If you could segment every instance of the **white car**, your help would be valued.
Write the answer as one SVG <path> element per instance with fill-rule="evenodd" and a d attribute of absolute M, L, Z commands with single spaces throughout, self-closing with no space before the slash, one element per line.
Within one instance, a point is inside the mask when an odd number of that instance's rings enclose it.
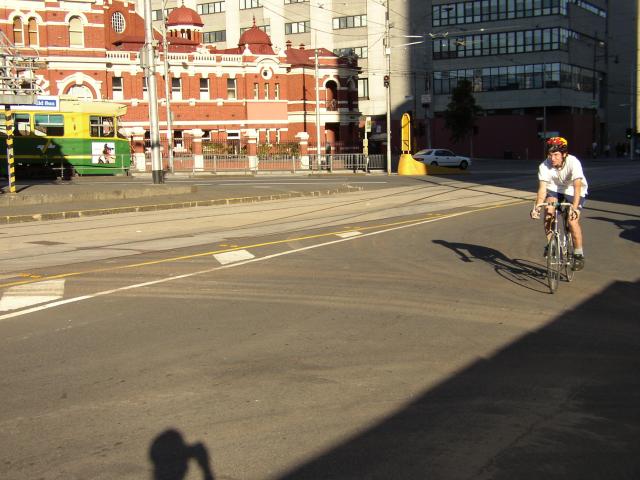
<path fill-rule="evenodd" d="M 413 153 L 413 158 L 426 164 L 426 165 L 454 167 L 458 167 L 461 169 L 467 169 L 471 164 L 471 159 L 467 157 L 459 156 L 449 150 L 443 149 L 423 149 L 414 154 Z"/>

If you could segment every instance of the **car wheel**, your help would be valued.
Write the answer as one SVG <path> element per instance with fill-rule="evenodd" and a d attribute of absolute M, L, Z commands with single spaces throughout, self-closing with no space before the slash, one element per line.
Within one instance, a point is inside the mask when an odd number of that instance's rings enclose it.
<path fill-rule="evenodd" d="M 463 160 L 464 161 L 460 162 L 459 167 L 460 169 L 464 170 L 468 168 L 468 162 Z"/>
<path fill-rule="evenodd" d="M 429 164 L 433 166 L 438 166 L 438 162 L 437 161 L 433 161 Z"/>

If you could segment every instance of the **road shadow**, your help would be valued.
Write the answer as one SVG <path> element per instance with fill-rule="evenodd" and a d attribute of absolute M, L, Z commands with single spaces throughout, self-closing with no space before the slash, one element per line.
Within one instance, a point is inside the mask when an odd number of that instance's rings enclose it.
<path fill-rule="evenodd" d="M 448 480 L 455 479 L 556 480 L 579 479 L 640 478 L 640 347 L 640 323 L 638 319 L 640 282 L 616 282 L 594 297 L 546 325 L 521 337 L 489 356 L 481 358 L 416 398 L 401 409 L 319 455 L 281 475 L 279 480 L 358 479 Z"/>
<path fill-rule="evenodd" d="M 610 218 L 602 217 L 589 217 L 590 220 L 596 220 L 608 222 L 614 224 L 620 231 L 620 238 L 622 238 L 633 242 L 640 243 L 640 220 L 619 220 Z"/>
<path fill-rule="evenodd" d="M 173 429 L 167 429 L 156 437 L 151 444 L 149 451 L 149 456 L 153 466 L 153 480 L 181 480 L 186 479 L 190 461 L 194 460 L 198 466 L 202 475 L 202 480 L 214 480 L 214 475 L 210 465 L 210 460 L 208 451 L 203 443 L 186 444 L 181 433 L 177 430 Z"/>
<path fill-rule="evenodd" d="M 464 262 L 471 262 L 478 260 L 485 262 L 492 266 L 497 274 L 506 279 L 522 287 L 536 291 L 544 292 L 548 292 L 546 280 L 546 267 L 527 260 L 513 258 L 509 258 L 501 252 L 495 249 L 483 246 L 467 243 L 453 242 L 437 239 L 432 242 L 443 246 L 455 252 L 459 259 Z"/>

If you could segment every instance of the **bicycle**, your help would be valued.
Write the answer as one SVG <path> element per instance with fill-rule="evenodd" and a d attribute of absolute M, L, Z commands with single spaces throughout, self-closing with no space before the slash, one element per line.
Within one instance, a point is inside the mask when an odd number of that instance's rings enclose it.
<path fill-rule="evenodd" d="M 536 205 L 536 208 L 548 206 L 555 207 L 554 216 L 551 227 L 552 233 L 547 245 L 547 275 L 548 285 L 552 293 L 556 292 L 559 285 L 561 271 L 564 267 L 566 282 L 571 282 L 575 276 L 574 263 L 574 247 L 572 234 L 569 230 L 569 215 L 572 207 L 572 203 L 562 202 L 546 202 Z M 562 229 L 558 226 L 562 217 Z"/>

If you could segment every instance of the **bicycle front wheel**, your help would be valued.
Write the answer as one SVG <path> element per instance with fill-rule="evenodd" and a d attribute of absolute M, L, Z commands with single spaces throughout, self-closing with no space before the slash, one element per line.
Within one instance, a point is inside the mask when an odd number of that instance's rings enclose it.
<path fill-rule="evenodd" d="M 565 267 L 565 273 L 567 281 L 570 282 L 573 280 L 575 274 L 574 265 L 574 248 L 573 239 L 571 233 L 567 231 L 566 238 L 566 254 L 564 259 Z"/>
<path fill-rule="evenodd" d="M 559 247 L 559 241 L 557 236 L 553 235 L 549 241 L 547 255 L 547 275 L 548 283 L 551 293 L 555 293 L 558 287 L 560 274 L 560 261 L 561 263 Z"/>

